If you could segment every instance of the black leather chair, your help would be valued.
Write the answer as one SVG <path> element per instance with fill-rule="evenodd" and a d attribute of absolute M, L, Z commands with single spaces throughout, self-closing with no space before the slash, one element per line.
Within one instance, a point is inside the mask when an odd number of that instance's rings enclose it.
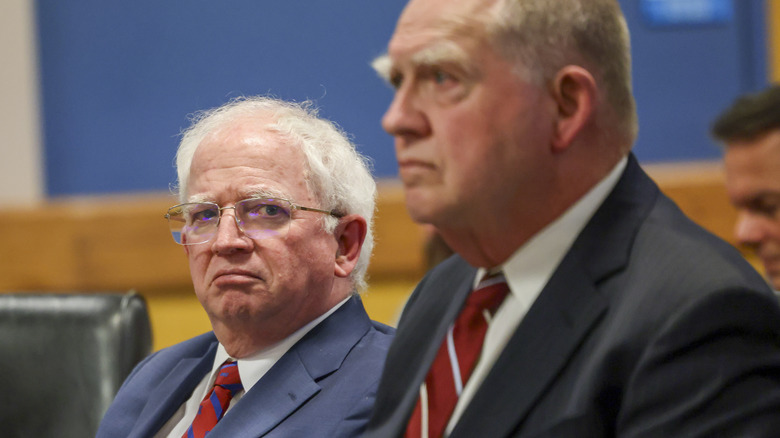
<path fill-rule="evenodd" d="M 140 295 L 131 292 L 124 294 L 113 293 L 81 295 L 19 293 L 15 294 L 0 293 L 0 436 L 8 438 L 22 437 L 27 438 L 79 438 L 94 437 L 101 419 L 123 381 L 137 362 L 151 352 L 151 330 L 145 301 Z"/>

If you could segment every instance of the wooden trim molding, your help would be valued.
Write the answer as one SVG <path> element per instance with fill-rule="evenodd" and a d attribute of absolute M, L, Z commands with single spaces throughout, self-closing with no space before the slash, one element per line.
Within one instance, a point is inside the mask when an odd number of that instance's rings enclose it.
<path fill-rule="evenodd" d="M 176 201 L 174 197 L 164 194 L 149 194 L 61 199 L 35 205 L 0 209 L 4 224 L 0 229 L 0 251 L 4 255 L 0 267 L 0 291 L 23 290 L 67 291 L 116 290 L 136 289 L 151 293 L 192 288 L 184 251 L 171 240 L 163 214 Z M 422 273 L 422 235 L 419 227 L 406 216 L 401 188 L 396 182 L 386 182 L 382 184 L 375 224 L 375 251 L 369 275 L 374 278 L 418 278 Z"/>
<path fill-rule="evenodd" d="M 54 200 L 34 206 L 1 209 L 3 225 L 0 229 L 0 250 L 3 255 L 0 265 L 0 291 L 40 290 L 45 291 L 87 291 L 136 289 L 147 295 L 192 289 L 187 263 L 181 247 L 171 241 L 163 215 L 176 200 L 167 194 L 148 194 Z M 406 213 L 402 189 L 397 181 L 380 181 L 378 209 L 375 222 L 376 246 L 369 273 L 372 282 L 413 281 L 420 278 L 425 271 L 423 254 L 424 234 L 421 227 L 412 222 Z M 732 242 L 732 229 L 736 215 L 726 195 L 719 163 L 688 163 L 645 166 L 666 193 L 675 200 L 690 217 L 724 239 Z"/>

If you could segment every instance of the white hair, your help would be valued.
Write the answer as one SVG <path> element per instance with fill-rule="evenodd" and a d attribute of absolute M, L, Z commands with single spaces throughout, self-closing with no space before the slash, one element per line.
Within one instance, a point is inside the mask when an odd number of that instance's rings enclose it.
<path fill-rule="evenodd" d="M 311 102 L 294 103 L 264 96 L 238 97 L 217 108 L 194 113 L 190 127 L 183 131 L 176 157 L 179 199 L 184 203 L 188 199 L 187 188 L 191 164 L 196 150 L 207 135 L 239 119 L 249 117 L 268 121 L 267 129 L 289 140 L 292 147 L 299 147 L 304 156 L 304 179 L 310 192 L 321 204 L 321 208 L 333 211 L 341 215 L 354 214 L 362 216 L 367 222 L 367 232 L 357 264 L 351 275 L 354 287 L 360 292 L 366 289 L 366 273 L 373 247 L 373 220 L 376 196 L 376 184 L 370 172 L 370 161 L 358 152 L 346 134 L 334 123 L 319 117 L 316 109 Z M 339 221 L 334 217 L 326 216 L 323 223 L 327 232 L 333 232 Z"/>

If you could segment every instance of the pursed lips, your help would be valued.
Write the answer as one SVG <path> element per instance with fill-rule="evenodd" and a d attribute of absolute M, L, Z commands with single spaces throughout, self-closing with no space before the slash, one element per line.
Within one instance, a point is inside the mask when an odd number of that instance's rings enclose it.
<path fill-rule="evenodd" d="M 433 163 L 421 160 L 415 159 L 398 159 L 399 172 L 403 177 L 403 174 L 413 174 L 417 172 L 425 172 L 437 169 Z"/>
<path fill-rule="evenodd" d="M 431 163 L 424 160 L 412 158 L 398 158 L 398 164 L 400 168 L 409 167 L 424 167 L 431 168 L 436 167 Z"/>
<path fill-rule="evenodd" d="M 212 282 L 222 279 L 236 278 L 237 279 L 263 279 L 251 271 L 240 269 L 234 269 L 227 269 L 219 270 L 213 277 Z"/>
<path fill-rule="evenodd" d="M 399 176 L 405 186 L 410 187 L 423 182 L 431 178 L 431 174 L 437 172 L 437 167 L 434 163 L 417 159 L 398 159 L 399 169 Z"/>

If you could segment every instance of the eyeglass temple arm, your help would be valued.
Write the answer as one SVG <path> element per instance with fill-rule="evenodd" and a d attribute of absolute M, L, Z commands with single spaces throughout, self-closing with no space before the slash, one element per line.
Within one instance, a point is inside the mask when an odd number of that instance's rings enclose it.
<path fill-rule="evenodd" d="M 309 211 L 318 212 L 330 215 L 339 218 L 343 217 L 344 215 L 336 212 L 308 207 L 301 206 L 295 205 L 295 208 L 306 211 Z"/>

